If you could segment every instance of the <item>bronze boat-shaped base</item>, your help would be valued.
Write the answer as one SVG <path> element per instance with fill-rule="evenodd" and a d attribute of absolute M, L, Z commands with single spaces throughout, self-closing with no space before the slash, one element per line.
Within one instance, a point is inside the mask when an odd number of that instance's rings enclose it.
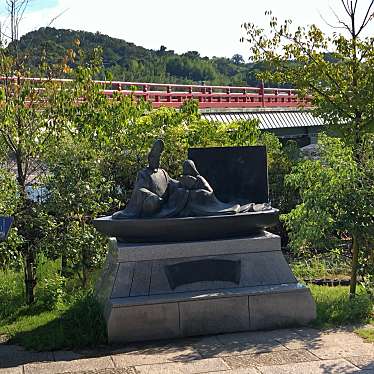
<path fill-rule="evenodd" d="M 97 230 L 110 237 L 115 237 L 120 241 L 132 243 L 173 242 L 188 241 L 221 239 L 235 237 L 246 236 L 257 233 L 268 227 L 272 226 L 277 223 L 279 212 L 276 208 L 267 211 L 243 213 L 228 215 L 211 216 L 176 218 L 122 219 L 114 219 L 110 216 L 103 217 L 95 219 L 93 223 Z"/>

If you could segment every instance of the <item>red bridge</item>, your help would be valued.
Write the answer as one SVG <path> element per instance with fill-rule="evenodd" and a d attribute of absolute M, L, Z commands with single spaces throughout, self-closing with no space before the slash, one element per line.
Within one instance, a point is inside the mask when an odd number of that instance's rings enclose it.
<path fill-rule="evenodd" d="M 198 101 L 200 110 L 203 117 L 210 121 L 232 122 L 238 120 L 248 120 L 255 119 L 259 120 L 260 129 L 271 132 L 282 138 L 293 138 L 299 140 L 299 144 L 303 145 L 315 142 L 317 134 L 321 129 L 323 124 L 321 119 L 314 117 L 311 112 L 312 96 L 299 97 L 295 89 L 273 88 L 266 88 L 263 84 L 259 87 L 218 86 L 130 82 L 112 81 L 94 81 L 102 87 L 102 92 L 110 98 L 116 94 L 135 96 L 135 98 L 147 100 L 156 108 L 164 106 L 178 108 L 187 100 L 194 99 Z M 49 80 L 45 78 L 8 78 L 0 77 L 0 86 L 10 81 L 16 82 L 18 79 L 31 82 L 35 89 L 41 88 L 40 84 Z M 62 85 L 72 81 L 68 79 L 52 79 Z"/>
<path fill-rule="evenodd" d="M 260 87 L 211 86 L 207 85 L 190 85 L 170 84 L 127 82 L 113 82 L 97 81 L 98 84 L 103 85 L 103 92 L 108 95 L 112 95 L 115 91 L 127 95 L 133 95 L 151 102 L 154 107 L 166 106 L 179 108 L 185 100 L 194 99 L 198 101 L 200 109 L 209 108 L 245 108 L 268 107 L 311 107 L 311 97 L 299 98 L 295 90 L 291 89 L 270 88 Z"/>
<path fill-rule="evenodd" d="M 210 121 L 230 122 L 240 120 L 258 119 L 260 129 L 271 132 L 282 138 L 297 140 L 301 146 L 314 143 L 323 123 L 320 119 L 315 117 L 311 114 L 312 102 L 312 96 L 299 97 L 295 89 L 271 88 L 266 88 L 262 83 L 260 87 L 247 87 L 225 86 L 167 84 L 153 83 L 96 81 L 103 87 L 103 93 L 111 97 L 116 92 L 126 95 L 131 95 L 151 102 L 155 108 L 163 106 L 178 108 L 187 100 L 194 99 L 198 101 L 202 117 Z"/>
<path fill-rule="evenodd" d="M 288 108 L 311 107 L 312 96 L 307 96 L 300 99 L 294 89 L 272 88 L 266 88 L 263 84 L 259 87 L 214 86 L 208 85 L 194 85 L 132 82 L 108 81 L 95 81 L 98 85 L 102 86 L 102 92 L 106 95 L 111 96 L 115 93 L 119 93 L 125 95 L 131 95 L 151 102 L 154 107 L 164 106 L 178 108 L 187 100 L 194 99 L 198 101 L 200 109 L 209 108 L 259 108 L 263 107 L 278 108 Z M 44 78 L 21 78 L 21 80 L 33 81 L 37 88 L 37 84 L 48 80 Z M 0 77 L 0 85 L 5 83 L 6 80 L 14 81 L 18 78 L 8 78 Z M 56 82 L 66 83 L 71 80 L 66 79 L 52 79 Z"/>

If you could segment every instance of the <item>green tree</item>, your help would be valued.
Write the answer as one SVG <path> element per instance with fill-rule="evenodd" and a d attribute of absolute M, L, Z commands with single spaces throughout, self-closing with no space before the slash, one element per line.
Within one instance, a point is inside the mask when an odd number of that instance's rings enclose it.
<path fill-rule="evenodd" d="M 13 216 L 17 209 L 19 198 L 17 184 L 14 174 L 11 173 L 5 169 L 0 167 L 0 215 L 7 216 Z M 16 230 L 12 229 L 6 242 L 0 243 L 0 268 L 5 268 L 11 266 L 17 265 L 19 260 L 19 254 L 17 250 L 17 239 L 18 239 Z"/>
<path fill-rule="evenodd" d="M 1 152 L 13 163 L 18 187 L 19 199 L 18 209 L 15 213 L 15 224 L 18 229 L 18 233 L 22 239 L 18 247 L 24 260 L 26 293 L 28 303 L 32 303 L 34 299 L 35 275 L 35 257 L 36 243 L 40 236 L 41 231 L 37 226 L 40 220 L 31 223 L 29 218 L 39 216 L 38 209 L 30 197 L 28 189 L 32 181 L 45 171 L 41 162 L 42 156 L 56 136 L 56 123 L 46 120 L 49 102 L 51 97 L 50 92 L 51 87 L 46 83 L 43 90 L 34 88 L 32 83 L 20 77 L 26 74 L 19 68 L 15 59 L 8 55 L 4 51 L 0 51 L 0 75 L 7 77 L 0 87 L 0 143 L 2 147 Z M 40 102 L 46 102 L 45 108 L 40 108 Z"/>
<path fill-rule="evenodd" d="M 347 145 L 340 139 L 322 135 L 319 144 L 320 160 L 307 160 L 300 162 L 286 178 L 287 186 L 299 190 L 302 202 L 289 213 L 282 217 L 290 233 L 291 245 L 295 250 L 306 251 L 314 247 L 335 249 L 345 242 L 354 232 L 359 234 L 358 240 L 361 245 L 361 253 L 356 252 L 361 261 L 359 269 L 362 276 L 372 277 L 374 268 L 372 250 L 374 234 L 373 218 L 374 214 L 374 189 L 373 185 L 374 169 L 374 137 L 371 138 L 360 168 L 355 161 L 352 147 Z M 361 184 L 363 188 L 357 188 L 357 184 Z M 352 247 L 356 244 L 352 241 Z"/>
<path fill-rule="evenodd" d="M 82 96 L 83 92 L 87 91 L 84 77 L 91 74 L 91 70 L 97 71 L 95 58 L 69 50 L 64 60 L 61 64 L 54 66 L 42 61 L 39 70 L 40 77 L 47 73 L 51 76 L 63 72 L 68 73 L 70 69 L 69 65 L 71 61 L 83 64 L 75 69 L 74 75 L 75 80 L 69 83 L 59 83 L 50 79 L 42 79 L 36 82 L 28 79 L 30 71 L 24 64 L 24 57 L 21 53 L 15 57 L 8 50 L 0 49 L 0 76 L 4 77 L 1 82 L 0 89 L 0 152 L 10 164 L 10 169 L 16 176 L 18 195 L 18 203 L 14 215 L 19 240 L 17 249 L 24 262 L 26 297 L 27 303 L 31 304 L 34 300 L 34 291 L 36 283 L 36 253 L 43 248 L 43 241 L 53 227 L 53 221 L 44 210 L 42 201 L 35 201 L 32 191 L 38 184 L 47 171 L 45 162 L 48 154 L 55 146 L 65 131 L 71 131 L 67 118 L 71 112 L 77 111 L 77 102 Z M 89 64 L 86 59 L 93 60 L 93 65 Z"/>
<path fill-rule="evenodd" d="M 231 59 L 232 62 L 236 65 L 243 64 L 245 62 L 243 56 L 239 54 L 234 54 L 232 58 Z"/>
<path fill-rule="evenodd" d="M 93 218 L 110 210 L 110 206 L 113 202 L 113 183 L 111 177 L 109 181 L 104 174 L 103 155 L 99 147 L 95 147 L 78 133 L 73 136 L 67 135 L 50 154 L 47 163 L 49 173 L 45 181 L 48 192 L 47 204 L 49 213 L 54 217 L 57 229 L 51 232 L 48 250 L 49 258 L 62 258 L 62 275 L 66 276 L 70 274 L 77 275 L 81 282 L 82 287 L 87 288 L 90 271 L 98 267 L 105 255 L 106 247 L 106 240 L 94 230 L 90 224 Z"/>
<path fill-rule="evenodd" d="M 374 92 L 372 88 L 374 84 L 374 57 L 373 38 L 364 36 L 366 27 L 373 19 L 374 1 L 370 1 L 366 8 L 360 5 L 358 0 L 339 0 L 346 18 L 337 18 L 337 29 L 331 36 L 325 35 L 315 24 L 308 27 L 298 27 L 293 30 L 291 21 L 287 20 L 283 23 L 279 23 L 278 19 L 267 12 L 270 17 L 270 29 L 268 33 L 251 23 L 243 24 L 247 34 L 245 39 L 249 42 L 253 60 L 257 62 L 266 61 L 270 68 L 268 72 L 261 74 L 261 78 L 283 84 L 292 84 L 303 95 L 312 95 L 316 115 L 320 116 L 331 131 L 340 137 L 346 146 L 350 148 L 355 169 L 362 170 L 365 166 L 368 151 L 372 143 L 370 135 L 374 128 Z M 350 230 L 349 234 L 352 240 L 352 249 L 353 255 L 350 294 L 355 295 L 359 254 L 364 234 L 360 219 L 365 214 L 366 204 L 351 210 L 350 222 L 357 222 Z M 372 188 L 373 180 L 366 180 L 365 185 L 355 173 L 351 192 L 362 197 Z M 358 13 L 364 13 L 363 19 L 359 20 Z"/>

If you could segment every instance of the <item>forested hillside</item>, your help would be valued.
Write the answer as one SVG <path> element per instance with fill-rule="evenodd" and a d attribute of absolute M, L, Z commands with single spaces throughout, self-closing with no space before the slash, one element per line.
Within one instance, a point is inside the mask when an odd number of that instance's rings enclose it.
<path fill-rule="evenodd" d="M 103 34 L 51 28 L 41 28 L 23 36 L 17 43 L 18 52 L 27 56 L 26 61 L 32 67 L 37 66 L 40 62 L 43 55 L 49 64 L 61 61 L 68 49 L 73 47 L 76 40 L 80 40 L 80 47 L 89 54 L 95 47 L 101 47 L 103 51 L 103 62 L 106 73 L 110 72 L 109 76 L 114 80 L 152 82 L 191 83 L 200 83 L 220 85 L 241 85 L 258 86 L 256 74 L 262 67 L 258 64 L 245 63 L 241 55 L 235 55 L 231 58 L 219 57 L 201 57 L 197 51 L 189 51 L 180 55 L 162 45 L 159 50 L 151 50 L 141 47 L 120 39 L 113 38 Z M 14 43 L 7 47 L 14 50 L 16 46 Z"/>

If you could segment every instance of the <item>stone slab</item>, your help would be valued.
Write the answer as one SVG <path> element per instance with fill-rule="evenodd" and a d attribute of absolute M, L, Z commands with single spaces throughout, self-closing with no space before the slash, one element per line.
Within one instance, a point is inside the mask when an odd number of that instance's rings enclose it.
<path fill-rule="evenodd" d="M 374 355 L 369 355 L 371 356 L 362 356 L 350 357 L 346 357 L 346 359 L 356 366 L 364 370 L 373 370 L 374 372 Z"/>
<path fill-rule="evenodd" d="M 133 276 L 131 286 L 130 292 L 130 296 L 144 296 L 149 295 L 150 284 L 151 280 L 152 272 L 152 262 L 146 261 L 142 262 L 135 263 Z M 121 266 L 124 264 L 120 264 Z"/>
<path fill-rule="evenodd" d="M 86 370 L 75 374 L 137 374 L 137 371 L 136 373 L 135 368 L 129 367 L 127 368 L 111 368 L 95 370 L 94 371 L 90 370 L 86 371 Z M 68 374 L 73 374 L 71 373 L 65 373 Z"/>
<path fill-rule="evenodd" d="M 315 304 L 309 289 L 305 288 L 301 288 L 294 292 L 286 293 L 259 295 L 254 295 L 249 298 L 250 324 L 250 330 L 273 329 L 284 327 L 298 325 L 305 325 L 316 317 L 316 309 Z"/>
<path fill-rule="evenodd" d="M 277 342 L 277 337 L 287 335 L 292 331 L 288 329 L 281 329 L 283 330 L 265 331 L 258 332 L 252 331 L 241 332 L 229 334 L 217 335 L 217 339 L 224 345 L 231 344 L 248 344 L 248 343 L 256 345 L 274 343 L 281 344 Z"/>
<path fill-rule="evenodd" d="M 287 350 L 283 345 L 274 339 L 270 339 L 266 336 L 266 332 L 256 333 L 246 331 L 248 332 L 242 332 L 230 334 L 218 335 L 217 338 L 221 345 L 222 346 L 221 351 L 216 350 L 216 355 L 220 357 L 253 354 L 261 353 L 266 352 L 271 352 L 282 351 Z"/>
<path fill-rule="evenodd" d="M 360 369 L 359 369 L 344 359 L 334 360 L 318 361 L 288 364 L 284 365 L 273 365 L 271 366 L 257 367 L 261 374 L 326 374 L 347 374 L 360 372 Z"/>
<path fill-rule="evenodd" d="M 307 318 L 311 318 L 311 310 L 302 308 L 308 307 L 309 289 L 293 286 L 285 289 L 283 293 L 269 293 L 269 287 L 262 289 L 262 294 L 248 295 L 247 291 L 253 289 L 236 289 L 231 294 L 227 292 L 203 294 L 195 293 L 186 297 L 186 293 L 172 294 L 172 299 L 166 295 L 117 299 L 117 303 L 111 308 L 111 314 L 107 322 L 109 342 L 126 342 L 208 334 L 239 331 L 245 331 L 251 329 L 267 329 L 289 324 L 300 324 L 308 322 Z M 263 319 L 262 315 L 268 316 L 270 319 Z M 279 309 L 279 321 L 276 313 Z M 271 348 L 272 344 L 264 345 Z M 251 298 L 255 298 L 254 303 Z"/>
<path fill-rule="evenodd" d="M 113 353 L 112 358 L 116 367 L 121 368 L 142 365 L 151 365 L 172 362 L 187 362 L 198 359 L 202 359 L 202 356 L 192 347 L 188 345 L 184 346 L 172 345 L 171 344 L 165 345 L 161 344 L 157 346 L 149 346 L 145 348 L 129 349 L 129 352 L 123 353 Z"/>
<path fill-rule="evenodd" d="M 148 243 L 150 244 L 136 243 L 132 244 L 118 242 L 118 262 L 125 262 L 133 261 L 134 262 L 155 260 L 205 256 L 244 253 L 280 251 L 281 249 L 279 236 L 267 232 L 262 235 L 256 235 L 251 237 L 228 239 L 199 241 L 171 243 Z"/>
<path fill-rule="evenodd" d="M 254 354 L 240 355 L 225 357 L 224 360 L 232 369 L 251 367 L 265 366 L 276 365 L 282 365 L 291 363 L 306 362 L 314 361 L 319 360 L 315 356 L 306 350 L 286 350 L 284 351 L 277 351 L 269 353 L 262 353 Z"/>
<path fill-rule="evenodd" d="M 137 306 L 159 304 L 181 302 L 201 300 L 214 299 L 228 298 L 246 295 L 251 296 L 265 296 L 274 294 L 293 293 L 298 293 L 308 289 L 304 286 L 300 284 L 295 284 L 287 284 L 263 286 L 250 287 L 234 288 L 211 290 L 204 292 L 199 291 L 185 292 L 178 292 L 167 294 L 158 294 L 154 295 L 124 298 L 114 298 L 109 300 L 110 306 L 112 308 L 120 308 L 132 306 Z"/>
<path fill-rule="evenodd" d="M 258 370 L 254 368 L 242 368 L 240 369 L 236 369 L 224 371 L 215 371 L 208 373 L 211 374 L 260 374 Z"/>
<path fill-rule="evenodd" d="M 110 356 L 106 356 L 108 357 L 104 357 L 85 359 L 81 359 L 69 361 L 64 361 L 45 363 L 32 364 L 28 364 L 24 366 L 24 374 L 53 374 L 72 373 L 84 371 L 91 371 L 110 368 L 114 368 L 114 364 Z"/>
<path fill-rule="evenodd" d="M 210 373 L 213 371 L 225 371 L 229 369 L 222 359 L 216 358 L 210 358 L 208 359 L 198 360 L 185 363 L 172 363 L 158 364 L 148 365 L 134 366 L 138 374 L 185 374 Z"/>
<path fill-rule="evenodd" d="M 349 358 L 364 356 L 369 356 L 374 358 L 374 344 L 366 343 L 351 345 L 347 341 L 347 344 L 343 345 L 335 346 L 331 346 L 325 345 L 320 348 L 312 349 L 308 350 L 321 359 L 326 360 L 335 358 L 340 357 L 351 357 Z"/>
<path fill-rule="evenodd" d="M 192 301 L 179 303 L 180 313 L 180 327 L 182 336 L 205 335 L 213 333 L 219 333 L 235 331 L 248 330 L 249 326 L 248 296 L 237 297 L 209 300 Z"/>
<path fill-rule="evenodd" d="M 268 352 L 273 352 L 284 351 L 287 349 L 280 344 L 276 342 L 270 343 L 262 343 L 256 344 L 249 342 L 243 342 L 239 343 L 218 344 L 203 347 L 196 345 L 198 350 L 203 357 L 222 357 L 222 358 L 230 356 L 232 357 L 234 356 L 256 354 Z"/>
<path fill-rule="evenodd" d="M 166 304 L 143 305 L 120 308 L 112 308 L 109 318 L 107 322 L 108 336 L 109 343 L 122 342 L 130 342 L 134 341 L 151 340 L 180 337 L 179 320 L 179 308 L 177 303 L 164 303 Z"/>
<path fill-rule="evenodd" d="M 213 335 L 215 336 L 202 336 L 191 338 L 189 338 L 190 343 L 193 348 L 204 358 L 216 357 L 216 351 L 221 352 L 224 348 L 217 338 L 217 336 Z"/>
<path fill-rule="evenodd" d="M 50 352 L 41 352 L 27 351 L 21 347 L 14 345 L 4 345 L 0 344 L 0 368 L 7 368 L 20 366 L 27 363 L 40 362 L 44 362 L 53 361 L 53 354 Z"/>
<path fill-rule="evenodd" d="M 109 250 L 107 254 L 105 262 L 100 276 L 95 286 L 95 295 L 100 304 L 103 305 L 103 313 L 106 319 L 107 317 L 107 311 L 105 307 L 107 306 L 107 302 L 111 297 L 118 270 L 119 265 L 117 256 L 118 254 L 117 242 L 115 238 L 109 238 Z"/>
<path fill-rule="evenodd" d="M 311 328 L 300 328 L 294 329 L 302 338 L 306 338 L 306 341 L 314 343 L 319 342 L 330 346 L 349 345 L 362 345 L 360 344 L 368 345 L 361 337 L 354 333 L 354 329 L 349 327 L 345 328 L 338 328 L 319 330 Z"/>
<path fill-rule="evenodd" d="M 249 287 L 266 285 L 275 285 L 297 283 L 297 281 L 293 274 L 281 251 L 277 252 L 269 252 L 250 254 L 242 256 L 242 277 L 240 285 L 245 287 Z"/>
<path fill-rule="evenodd" d="M 76 360 L 82 358 L 83 358 L 81 354 L 71 351 L 55 351 L 53 353 L 55 361 L 69 361 Z"/>
<path fill-rule="evenodd" d="M 131 287 L 133 280 L 134 271 L 135 263 L 119 263 L 115 278 L 113 282 L 113 288 L 111 294 L 111 298 L 124 297 L 128 297 L 130 294 Z"/>
<path fill-rule="evenodd" d="M 17 366 L 19 367 L 2 368 L 0 368 L 0 374 L 23 374 L 23 367 L 21 366 Z"/>
<path fill-rule="evenodd" d="M 308 328 L 299 329 L 294 329 L 295 335 L 287 337 L 282 342 L 288 349 L 299 349 L 301 348 L 310 350 L 329 347 L 337 347 L 358 346 L 365 345 L 362 339 L 354 333 L 345 331 L 333 330 L 322 331 Z"/>
<path fill-rule="evenodd" d="M 264 346 L 266 348 L 267 345 L 271 344 L 276 347 L 282 347 L 282 349 L 306 349 L 306 347 L 300 343 L 303 342 L 300 336 L 292 329 L 280 329 L 282 330 L 263 331 L 259 334 L 258 332 L 253 331 L 242 333 L 232 334 L 232 336 L 226 334 L 219 338 L 219 339 L 224 341 L 226 345 L 227 339 L 240 343 L 253 343 L 256 347 L 260 347 Z M 266 351 L 271 351 L 275 349 L 271 349 Z"/>

